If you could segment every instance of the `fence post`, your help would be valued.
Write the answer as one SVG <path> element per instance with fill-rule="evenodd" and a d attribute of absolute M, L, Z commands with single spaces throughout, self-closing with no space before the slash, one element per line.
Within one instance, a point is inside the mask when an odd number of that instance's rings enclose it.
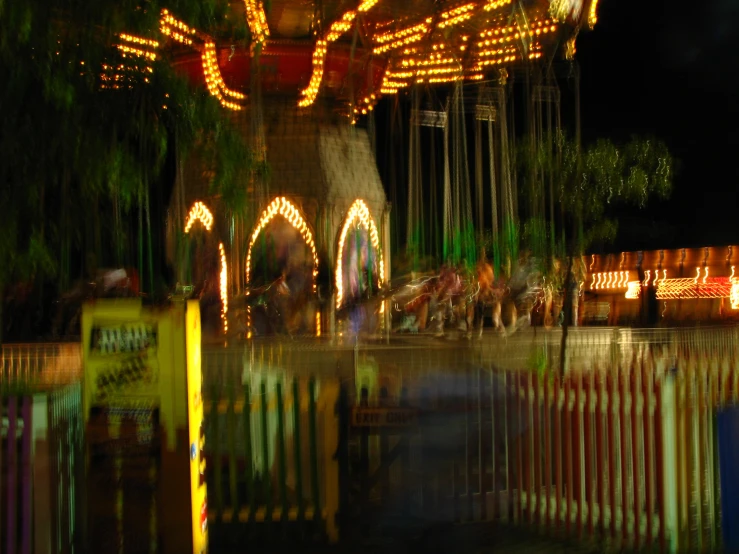
<path fill-rule="evenodd" d="M 334 458 L 338 466 L 338 473 L 337 477 L 338 481 L 339 497 L 338 513 L 339 521 L 339 532 L 347 532 L 349 523 L 350 493 L 349 453 L 348 448 L 350 417 L 350 408 L 347 387 L 345 383 L 341 383 L 335 411 L 338 419 L 338 442 L 336 452 Z"/>
<path fill-rule="evenodd" d="M 339 426 L 340 420 L 337 416 L 335 408 L 339 399 L 339 385 L 337 380 L 327 380 L 321 382 L 322 412 L 324 418 L 323 431 L 323 475 L 325 520 L 326 532 L 329 543 L 333 544 L 337 543 L 339 538 L 337 522 L 337 517 L 339 506 L 339 464 L 335 455 L 339 447 Z"/>
<path fill-rule="evenodd" d="M 54 478 L 56 470 L 50 462 L 50 451 L 51 433 L 56 431 L 49 426 L 51 415 L 50 396 L 37 394 L 33 396 L 33 419 L 36 425 L 33 431 L 34 444 L 33 483 L 33 526 L 35 552 L 39 554 L 46 554 L 57 550 L 58 545 L 53 544 L 53 531 L 57 527 L 52 518 L 52 484 L 56 485 Z"/>
<path fill-rule="evenodd" d="M 662 381 L 662 390 L 661 421 L 657 422 L 661 429 L 662 445 L 656 445 L 662 449 L 662 467 L 657 469 L 658 473 L 662 475 L 662 490 L 663 496 L 661 504 L 662 522 L 667 552 L 675 553 L 678 549 L 677 477 L 676 424 L 675 377 L 671 370 L 664 374 Z"/>
<path fill-rule="evenodd" d="M 17 551 L 16 537 L 17 533 L 17 484 L 18 480 L 17 473 L 17 447 L 16 443 L 17 437 L 18 411 L 18 396 L 9 396 L 8 403 L 7 454 L 6 493 L 6 529 L 5 533 L 6 543 L 6 551 L 8 553 Z"/>
<path fill-rule="evenodd" d="M 32 453 L 33 423 L 32 414 L 33 396 L 29 394 L 22 396 L 21 414 L 23 421 L 21 473 L 22 488 L 20 522 L 22 527 L 21 542 L 21 550 L 22 554 L 31 554 L 32 536 L 32 527 L 31 523 L 32 505 L 32 482 L 31 478 L 32 470 Z"/>

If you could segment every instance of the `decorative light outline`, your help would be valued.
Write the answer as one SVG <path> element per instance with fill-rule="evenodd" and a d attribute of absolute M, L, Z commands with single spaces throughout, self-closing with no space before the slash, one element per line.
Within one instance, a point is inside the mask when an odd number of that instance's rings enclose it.
<path fill-rule="evenodd" d="M 312 290 L 315 294 L 317 287 L 316 279 L 318 274 L 318 258 L 315 244 L 311 230 L 297 208 L 288 200 L 284 197 L 276 197 L 264 210 L 251 235 L 246 262 L 246 281 L 247 287 L 246 294 L 247 298 L 250 294 L 248 287 L 250 282 L 251 264 L 251 256 L 253 247 L 262 230 L 272 221 L 276 215 L 280 215 L 290 223 L 294 229 L 298 230 L 306 245 L 310 247 L 313 260 Z M 251 308 L 247 305 L 247 339 L 252 338 L 251 321 Z M 320 310 L 316 318 L 316 335 L 320 337 Z"/>
<path fill-rule="evenodd" d="M 445 11 L 440 14 L 441 19 L 438 23 L 436 28 L 443 28 L 455 25 L 471 18 L 474 14 L 474 10 L 478 7 L 476 2 L 470 2 L 470 3 L 459 6 Z"/>
<path fill-rule="evenodd" d="M 132 43 L 144 46 L 148 46 L 155 49 L 159 47 L 159 42 L 155 40 L 136 36 L 124 33 L 119 34 L 119 36 L 123 41 Z"/>
<path fill-rule="evenodd" d="M 183 233 L 188 234 L 195 221 L 199 221 L 203 224 L 207 231 L 210 231 L 213 224 L 213 217 L 212 213 L 202 201 L 196 201 L 191 208 L 188 215 Z"/>
<path fill-rule="evenodd" d="M 228 333 L 228 321 L 227 317 L 228 309 L 228 273 L 225 249 L 222 241 L 219 245 L 219 250 L 221 265 L 221 269 L 219 282 L 220 286 L 220 295 L 222 304 L 221 317 L 223 321 L 223 327 L 224 333 Z"/>
<path fill-rule="evenodd" d="M 591 277 L 590 290 L 599 290 L 628 288 L 630 286 L 630 271 L 613 271 L 611 272 L 601 272 L 591 273 Z M 647 270 L 644 286 L 647 286 L 650 274 L 650 270 Z"/>
<path fill-rule="evenodd" d="M 327 51 L 327 40 L 318 39 L 316 43 L 312 59 L 313 68 L 309 83 L 306 88 L 300 92 L 301 98 L 298 103 L 299 107 L 307 107 L 313 104 L 317 96 L 322 79 L 324 68 L 324 64 Z"/>
<path fill-rule="evenodd" d="M 698 284 L 695 278 L 684 278 L 664 279 L 660 281 L 656 293 L 657 299 L 662 300 L 691 299 L 705 299 L 732 298 L 732 307 L 734 302 L 733 298 L 735 282 L 729 277 L 707 277 L 705 282 Z M 736 292 L 739 296 L 739 287 Z"/>
<path fill-rule="evenodd" d="M 597 10 L 598 6 L 598 0 L 591 0 L 588 17 L 588 24 L 591 29 L 597 24 L 598 20 Z"/>
<path fill-rule="evenodd" d="M 379 0 L 363 0 L 357 9 L 357 11 L 362 12 L 366 12 L 368 11 L 377 4 Z"/>
<path fill-rule="evenodd" d="M 384 262 L 379 242 L 379 237 L 376 225 L 366 204 L 362 199 L 356 199 L 348 211 L 340 234 L 338 243 L 335 273 L 335 281 L 337 290 L 336 301 L 336 309 L 340 308 L 342 303 L 344 294 L 343 283 L 342 259 L 345 240 L 350 226 L 357 220 L 366 228 L 370 236 L 370 240 L 373 247 L 378 254 L 379 262 L 379 281 L 381 286 L 384 281 Z"/>
<path fill-rule="evenodd" d="M 207 41 L 204 46 L 201 56 L 206 85 L 211 95 L 217 98 L 224 107 L 237 111 L 242 110 L 243 106 L 225 97 L 229 97 L 236 100 L 243 100 L 247 97 L 245 94 L 232 90 L 227 87 L 222 77 L 217 59 L 215 42 Z"/>
<path fill-rule="evenodd" d="M 627 285 L 627 290 L 625 294 L 625 299 L 638 299 L 640 295 L 641 284 L 640 281 L 630 281 Z"/>
<path fill-rule="evenodd" d="M 191 36 L 195 36 L 197 32 L 195 28 L 189 27 L 188 25 L 172 16 L 167 9 L 162 9 L 160 20 L 160 30 L 164 35 L 172 38 L 178 42 L 187 45 L 192 45 L 193 43 Z"/>
<path fill-rule="evenodd" d="M 308 84 L 300 93 L 301 98 L 298 103 L 298 107 L 308 107 L 314 103 L 320 88 L 324 71 L 325 60 L 327 53 L 328 44 L 335 41 L 351 28 L 358 12 L 367 12 L 380 0 L 363 0 L 357 11 L 351 10 L 343 14 L 341 18 L 333 22 L 324 37 L 318 40 L 317 39 L 312 58 L 312 73 Z"/>
<path fill-rule="evenodd" d="M 142 49 L 121 44 L 115 45 L 118 50 L 122 52 L 122 56 L 125 57 L 128 55 L 131 55 L 144 58 L 151 61 L 155 61 L 157 56 L 155 52 L 151 52 L 147 50 Z"/>
<path fill-rule="evenodd" d="M 225 334 L 228 330 L 227 312 L 228 314 L 228 275 L 227 262 L 224 244 L 219 241 L 219 253 L 221 268 L 219 275 L 219 290 L 221 302 L 221 318 L 223 322 L 223 328 Z M 191 208 L 184 229 L 185 234 L 189 234 L 191 228 L 196 221 L 200 221 L 207 231 L 210 232 L 214 221 L 213 215 L 206 205 L 200 201 L 196 201 Z"/>
<path fill-rule="evenodd" d="M 210 38 L 172 16 L 168 10 L 162 9 L 160 20 L 160 31 L 165 35 L 187 46 L 193 46 L 193 37 L 203 41 L 201 52 L 201 58 L 206 86 L 210 94 L 219 100 L 223 107 L 236 111 L 242 110 L 243 106 L 236 101 L 245 101 L 246 95 L 240 92 L 229 89 L 224 82 L 217 59 L 215 42 Z"/>
<path fill-rule="evenodd" d="M 262 1 L 248 0 L 244 0 L 246 11 L 246 19 L 251 33 L 256 42 L 261 43 L 269 37 L 270 33 Z"/>
<path fill-rule="evenodd" d="M 484 11 L 492 11 L 497 9 L 511 4 L 512 0 L 489 0 L 484 6 Z"/>
<path fill-rule="evenodd" d="M 259 221 L 252 232 L 247 253 L 246 266 L 246 285 L 250 283 L 252 249 L 261 232 L 272 220 L 275 216 L 280 215 L 290 223 L 300 234 L 306 245 L 310 248 L 313 261 L 313 291 L 315 294 L 317 287 L 316 280 L 318 273 L 318 258 L 315 244 L 312 233 L 307 223 L 293 203 L 284 197 L 276 197 L 263 211 Z M 248 289 L 245 295 L 249 295 Z"/>

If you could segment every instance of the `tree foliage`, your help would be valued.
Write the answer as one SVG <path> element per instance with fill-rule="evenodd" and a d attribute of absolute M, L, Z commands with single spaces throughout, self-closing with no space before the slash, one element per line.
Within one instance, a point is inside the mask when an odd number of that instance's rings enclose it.
<path fill-rule="evenodd" d="M 673 160 L 665 144 L 653 138 L 635 138 L 620 147 L 609 140 L 601 139 L 586 147 L 578 155 L 578 148 L 575 142 L 560 134 L 558 145 L 562 152 L 560 190 L 565 211 L 583 226 L 583 234 L 579 245 L 582 250 L 598 238 L 613 239 L 617 229 L 617 221 L 606 217 L 607 209 L 618 204 L 633 204 L 643 208 L 651 196 L 667 198 L 672 190 Z"/>
<path fill-rule="evenodd" d="M 528 147 L 518 152 L 519 167 L 525 171 L 532 170 L 534 175 L 543 175 L 545 180 L 551 178 L 554 185 L 555 215 L 557 228 L 564 232 L 566 244 L 559 244 L 557 250 L 581 253 L 597 240 L 613 240 L 619 223 L 608 215 L 610 209 L 623 204 L 630 204 L 645 207 L 650 197 L 666 198 L 672 190 L 673 159 L 666 145 L 657 139 L 633 137 L 628 143 L 620 145 L 608 139 L 601 139 L 582 147 L 573 139 L 559 132 L 551 141 L 541 141 L 532 154 Z M 540 217 L 527 221 L 525 237 L 549 232 L 549 222 Z M 548 143 L 554 147 L 548 149 L 541 146 Z M 541 194 L 546 194 L 539 182 Z M 555 238 L 561 242 L 561 234 Z"/>
<path fill-rule="evenodd" d="M 201 87 L 195 87 L 173 71 L 172 61 L 177 52 L 158 32 L 161 8 L 166 8 L 190 25 L 216 36 L 241 40 L 246 37 L 245 25 L 230 14 L 227 0 L 169 0 L 165 2 L 129 0 L 0 0 L 0 196 L 5 212 L 0 221 L 0 287 L 14 281 L 54 276 L 62 288 L 82 274 L 85 257 L 93 252 L 97 264 L 139 265 L 144 237 L 150 242 L 148 259 L 163 233 L 163 218 L 175 172 L 171 167 L 197 148 L 211 169 L 213 190 L 234 204 L 246 202 L 241 191 L 252 161 L 240 135 L 220 105 Z M 116 67 L 125 61 L 114 46 L 122 32 L 160 40 L 157 59 L 149 64 L 151 71 L 129 71 L 119 89 L 103 89 L 101 79 L 104 66 Z"/>

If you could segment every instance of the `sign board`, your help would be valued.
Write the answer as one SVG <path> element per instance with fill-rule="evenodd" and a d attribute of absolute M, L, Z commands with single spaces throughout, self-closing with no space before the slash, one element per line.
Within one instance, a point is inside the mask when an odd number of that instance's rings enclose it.
<path fill-rule="evenodd" d="M 208 550 L 207 510 L 205 476 L 201 358 L 201 325 L 198 301 L 177 302 L 161 307 L 144 307 L 140 300 L 100 300 L 84 306 L 82 322 L 85 415 L 89 458 L 88 477 L 94 484 L 89 487 L 97 496 L 90 503 L 90 527 L 95 551 L 120 553 L 157 551 L 166 554 L 206 554 Z M 161 511 L 158 507 L 157 498 L 178 509 Z"/>
<path fill-rule="evenodd" d="M 88 502 L 92 507 L 89 543 L 94 551 L 138 552 L 158 549 L 156 489 L 161 459 L 161 410 L 160 369 L 163 364 L 158 347 L 158 318 L 142 311 L 141 302 L 114 302 L 110 301 L 85 306 L 83 313 L 84 413 L 88 454 Z"/>
<path fill-rule="evenodd" d="M 207 517 L 207 498 L 205 476 L 203 417 L 201 351 L 201 323 L 199 305 L 198 300 L 191 300 L 186 303 L 185 323 L 187 388 L 188 425 L 190 446 L 190 477 L 193 554 L 206 554 L 208 542 Z"/>
<path fill-rule="evenodd" d="M 84 354 L 85 370 L 85 394 L 88 410 L 94 406 L 105 406 L 110 404 L 139 406 L 143 404 L 149 406 L 158 406 L 160 402 L 159 379 L 159 360 L 157 328 L 157 321 L 143 317 L 131 317 L 123 312 L 117 322 L 111 313 L 93 314 L 91 324 L 87 326 Z"/>
<path fill-rule="evenodd" d="M 351 421 L 353 427 L 412 427 L 417 425 L 418 421 L 418 411 L 410 408 L 375 408 L 357 407 L 352 409 L 352 416 Z"/>

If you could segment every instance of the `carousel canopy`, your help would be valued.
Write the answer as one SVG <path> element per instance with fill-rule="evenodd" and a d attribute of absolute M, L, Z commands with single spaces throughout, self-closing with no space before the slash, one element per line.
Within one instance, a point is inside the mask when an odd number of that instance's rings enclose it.
<path fill-rule="evenodd" d="M 511 67 L 549 60 L 558 54 L 573 55 L 576 35 L 582 27 L 593 27 L 597 19 L 597 0 L 490 0 L 452 1 L 408 0 L 401 2 L 386 0 L 271 0 L 268 10 L 261 0 L 246 0 L 233 6 L 236 16 L 246 18 L 253 38 L 248 46 L 217 44 L 212 38 L 177 19 L 176 15 L 163 10 L 160 31 L 181 48 L 176 57 L 176 67 L 196 82 L 203 82 L 225 108 L 236 110 L 246 107 L 251 87 L 256 83 L 267 93 L 294 94 L 300 107 L 308 107 L 321 95 L 326 95 L 359 112 L 371 109 L 382 95 L 396 94 L 415 85 L 428 85 L 502 78 Z M 145 39 L 127 41 L 134 54 L 144 55 L 155 47 Z"/>

